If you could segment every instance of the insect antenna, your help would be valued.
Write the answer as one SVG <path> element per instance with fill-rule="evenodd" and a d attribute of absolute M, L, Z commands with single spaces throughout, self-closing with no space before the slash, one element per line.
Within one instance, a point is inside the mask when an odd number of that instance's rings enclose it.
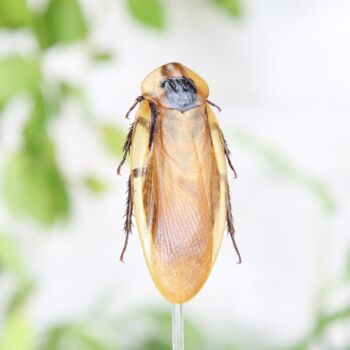
<path fill-rule="evenodd" d="M 221 112 L 221 108 L 219 106 L 212 102 L 208 100 L 207 99 L 207 103 L 216 108 L 217 108 L 218 111 Z"/>
<path fill-rule="evenodd" d="M 124 229 L 125 235 L 126 235 L 124 244 L 121 255 L 120 256 L 120 261 L 124 262 L 124 255 L 126 251 L 128 245 L 129 235 L 131 234 L 132 226 L 133 205 L 132 192 L 131 177 L 130 175 L 128 180 L 127 187 L 127 200 L 126 209 L 124 217 L 125 217 Z"/>
<path fill-rule="evenodd" d="M 125 116 L 126 119 L 128 119 L 130 114 L 135 107 L 136 107 L 138 103 L 142 102 L 144 99 L 145 98 L 141 95 L 142 96 L 138 96 L 135 101 L 133 105 L 132 105 L 128 111 Z"/>

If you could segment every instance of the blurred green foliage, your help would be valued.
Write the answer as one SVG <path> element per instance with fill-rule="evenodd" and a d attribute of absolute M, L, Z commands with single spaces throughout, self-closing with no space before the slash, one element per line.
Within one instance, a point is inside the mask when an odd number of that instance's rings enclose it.
<path fill-rule="evenodd" d="M 172 336 L 171 334 L 172 324 L 170 308 L 166 309 L 154 308 L 147 307 L 139 309 L 139 313 L 131 314 L 131 318 L 125 317 L 126 323 L 126 327 L 128 327 L 128 323 L 132 323 L 132 327 L 138 328 L 138 322 L 142 326 L 145 331 L 144 336 L 139 339 L 136 346 L 128 345 L 122 343 L 123 348 L 133 350 L 168 350 L 172 349 Z M 212 334 L 204 332 L 186 313 L 186 306 L 184 306 L 184 333 L 185 349 L 198 350 L 244 350 L 249 349 L 245 346 L 234 342 L 230 334 L 224 337 L 213 338 Z M 126 333 L 130 334 L 130 327 L 126 329 Z"/>
<path fill-rule="evenodd" d="M 159 30 L 165 30 L 167 22 L 166 19 L 167 15 L 166 8 L 166 1 L 162 0 L 126 0 L 129 11 L 132 16 L 141 24 L 154 29 Z M 242 6 L 240 0 L 207 0 L 219 6 L 231 16 L 236 19 L 241 17 L 242 13 Z"/>
<path fill-rule="evenodd" d="M 335 199 L 325 184 L 315 177 L 307 174 L 299 168 L 295 161 L 292 160 L 287 154 L 276 147 L 260 140 L 249 133 L 242 130 L 236 130 L 234 137 L 236 141 L 248 148 L 263 160 L 263 163 L 277 170 L 280 174 L 284 175 L 286 179 L 291 180 L 307 189 L 316 199 L 324 213 L 332 214 L 335 209 Z"/>
<path fill-rule="evenodd" d="M 31 12 L 27 3 L 26 0 L 0 0 L 0 27 L 15 28 L 23 26 L 29 25 L 31 20 Z"/>
<path fill-rule="evenodd" d="M 228 14 L 236 18 L 239 18 L 242 14 L 242 7 L 240 1 L 241 0 L 211 0 L 213 1 L 223 8 Z"/>
<path fill-rule="evenodd" d="M 87 23 L 84 17 L 82 9 L 76 0 L 51 0 L 48 5 L 48 6 L 44 12 L 36 15 L 34 21 L 34 28 L 39 42 L 42 48 L 47 48 L 57 44 L 69 44 L 86 38 L 88 31 Z"/>
<path fill-rule="evenodd" d="M 47 129 L 50 114 L 45 103 L 46 101 L 41 93 L 37 91 L 33 97 L 34 106 L 29 120 L 23 131 L 24 142 L 22 148 L 14 154 L 10 156 L 4 178 L 4 182 L 5 198 L 11 211 L 18 215 L 29 216 L 42 223 L 51 224 L 58 218 L 63 218 L 67 217 L 69 208 L 69 203 L 67 186 L 56 160 L 55 153 L 55 147 L 48 134 Z"/>
<path fill-rule="evenodd" d="M 318 344 L 322 344 L 322 338 L 329 328 L 341 322 L 348 322 L 350 318 L 350 306 L 342 308 L 338 311 L 326 313 L 321 313 L 315 320 L 313 328 L 310 331 L 302 340 L 295 345 L 287 349 L 289 350 L 306 350 L 311 349 L 313 345 Z M 327 349 L 324 345 L 322 348 Z"/>
<path fill-rule="evenodd" d="M 12 56 L 0 59 L 0 108 L 16 96 L 20 94 L 33 92 L 39 85 L 41 77 L 39 66 L 37 61 L 31 58 L 26 58 L 15 56 Z"/>
<path fill-rule="evenodd" d="M 64 350 L 68 349 L 81 350 L 117 350 L 120 348 L 111 343 L 102 336 L 98 335 L 95 329 L 83 324 L 66 323 L 68 324 L 64 324 L 55 326 L 47 331 L 43 342 L 40 346 L 40 350 Z"/>
<path fill-rule="evenodd" d="M 4 326 L 4 330 L 0 339 L 0 350 L 35 350 L 34 345 L 34 337 L 32 329 L 29 321 L 21 309 L 18 309 L 10 314 L 7 318 Z"/>
<path fill-rule="evenodd" d="M 38 156 L 34 156 L 25 149 L 11 156 L 5 175 L 5 198 L 7 199 L 8 205 L 14 214 L 28 216 L 43 223 L 52 224 L 58 217 L 67 217 L 69 205 L 67 189 L 62 177 L 53 159 L 53 145 L 50 141 L 46 140 L 44 147 Z M 45 157 L 51 158 L 46 161 Z"/>
<path fill-rule="evenodd" d="M 349 246 L 348 251 L 346 258 L 345 264 L 344 281 L 346 283 L 350 283 L 350 248 Z"/>
<path fill-rule="evenodd" d="M 0 270 L 2 273 L 6 272 L 10 272 L 15 277 L 17 281 L 22 282 L 24 279 L 25 273 L 22 264 L 21 258 L 17 248 L 16 244 L 12 238 L 8 235 L 0 233 Z"/>
<path fill-rule="evenodd" d="M 102 180 L 95 176 L 91 175 L 86 175 L 83 180 L 86 187 L 92 192 L 97 194 L 105 192 L 108 188 L 107 184 Z"/>
<path fill-rule="evenodd" d="M 127 0 L 128 9 L 135 19 L 141 23 L 147 26 L 152 27 L 159 30 L 164 29 L 165 25 L 165 21 L 164 14 L 163 4 L 161 0 Z"/>
<path fill-rule="evenodd" d="M 116 58 L 109 52 L 103 51 L 93 51 L 91 55 L 93 60 L 96 62 L 107 62 L 112 60 Z"/>
<path fill-rule="evenodd" d="M 0 324 L 2 324 L 0 331 L 0 350 L 34 350 L 34 333 L 25 312 L 25 307 L 29 297 L 33 289 L 33 285 L 29 278 L 23 263 L 20 252 L 13 238 L 6 234 L 0 233 L 0 275 L 7 274 L 13 277 L 14 281 L 14 287 L 7 304 L 6 310 L 2 309 L 0 316 Z"/>
<path fill-rule="evenodd" d="M 122 155 L 122 150 L 124 142 L 125 135 L 125 131 L 118 128 L 111 124 L 102 124 L 100 130 L 102 138 L 107 150 L 113 155 L 117 157 L 121 157 Z"/>
<path fill-rule="evenodd" d="M 7 201 L 9 209 L 16 215 L 26 216 L 45 224 L 52 224 L 58 219 L 67 217 L 70 209 L 67 182 L 57 162 L 55 145 L 48 133 L 52 117 L 59 115 L 61 98 L 74 91 L 64 88 L 70 85 L 60 82 L 53 82 L 47 83 L 41 71 L 41 61 L 45 53 L 40 51 L 35 58 L 12 56 L 0 59 L 0 107 L 4 107 L 7 103 L 20 94 L 26 94 L 31 100 L 33 107 L 28 121 L 23 130 L 23 145 L 18 151 L 9 156 L 4 178 L 4 197 Z M 86 38 L 88 34 L 88 27 L 80 4 L 75 0 L 50 0 L 43 11 L 31 9 L 25 1 L 1 0 L 0 6 L 3 10 L 0 23 L 3 27 L 14 28 L 26 26 L 31 30 L 39 45 L 45 49 L 57 44 L 64 45 L 80 41 Z"/>

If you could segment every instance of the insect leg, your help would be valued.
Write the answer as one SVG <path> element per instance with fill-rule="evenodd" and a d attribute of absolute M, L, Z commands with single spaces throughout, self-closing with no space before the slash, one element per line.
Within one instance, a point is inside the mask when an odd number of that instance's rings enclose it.
<path fill-rule="evenodd" d="M 133 134 L 134 122 L 131 126 L 127 135 L 127 138 L 124 144 L 123 149 L 123 157 L 118 167 L 117 172 L 119 176 L 120 174 L 121 168 L 125 161 L 128 153 L 130 149 L 132 141 L 132 136 Z M 133 104 L 127 113 L 125 117 L 128 119 L 129 115 L 131 112 L 136 106 L 136 105 L 144 100 L 144 97 L 142 96 L 138 96 L 136 99 L 135 103 Z"/>
<path fill-rule="evenodd" d="M 235 230 L 233 222 L 232 210 L 230 194 L 229 186 L 228 189 L 228 196 L 227 215 L 227 225 L 228 233 L 230 234 L 234 248 L 238 257 L 238 263 L 239 265 L 242 261 L 241 255 L 235 240 Z"/>
<path fill-rule="evenodd" d="M 150 132 L 149 145 L 149 149 L 151 149 L 153 142 L 154 135 L 155 131 L 156 124 L 158 113 L 158 111 L 155 103 L 151 102 L 150 101 L 151 115 L 151 121 Z"/>
<path fill-rule="evenodd" d="M 208 100 L 207 99 L 207 103 L 216 108 L 217 108 L 218 111 L 221 112 L 221 108 L 219 106 L 212 102 Z"/>
<path fill-rule="evenodd" d="M 233 172 L 234 174 L 234 178 L 237 178 L 237 174 L 235 170 L 230 157 L 231 153 L 228 147 L 228 145 L 223 133 L 221 130 L 222 137 L 224 144 L 224 149 L 225 155 L 227 159 L 229 166 Z"/>
<path fill-rule="evenodd" d="M 129 236 L 131 232 L 132 225 L 133 205 L 132 190 L 131 175 L 130 175 L 128 180 L 127 187 L 127 199 L 125 215 L 124 231 L 126 236 L 125 235 L 125 240 L 121 255 L 120 256 L 120 261 L 124 262 L 124 255 L 126 251 L 128 244 Z"/>
<path fill-rule="evenodd" d="M 126 114 L 125 117 L 127 120 L 129 117 L 129 115 L 132 111 L 137 105 L 139 103 L 144 100 L 144 97 L 142 96 L 138 96 L 135 101 L 135 102 L 130 108 Z"/>
<path fill-rule="evenodd" d="M 129 153 L 132 142 L 132 138 L 134 126 L 134 124 L 133 122 L 129 129 L 126 140 L 123 146 L 123 156 L 121 161 L 117 169 L 117 173 L 118 175 L 122 174 L 120 172 L 123 165 L 126 159 L 128 153 Z"/>

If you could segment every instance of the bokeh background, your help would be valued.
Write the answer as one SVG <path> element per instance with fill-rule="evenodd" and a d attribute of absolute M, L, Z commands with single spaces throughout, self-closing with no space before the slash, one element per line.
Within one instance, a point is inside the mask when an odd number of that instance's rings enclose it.
<path fill-rule="evenodd" d="M 213 272 L 203 290 L 184 307 L 186 349 L 295 349 L 350 350 L 350 136 L 350 2 L 346 0 L 177 0 L 0 0 L 0 158 L 1 180 L 0 227 L 0 350 L 69 350 L 170 349 L 170 306 L 157 292 L 147 272 L 135 228 L 123 265 L 118 259 L 124 240 L 122 229 L 128 166 L 118 178 L 115 172 L 128 124 L 123 116 L 140 92 L 140 82 L 151 70 L 167 62 L 180 61 L 205 77 L 211 89 L 210 99 L 223 108 L 218 117 L 231 149 L 239 179 L 231 181 L 237 238 L 245 262 L 238 266 L 230 239 L 226 237 Z"/>

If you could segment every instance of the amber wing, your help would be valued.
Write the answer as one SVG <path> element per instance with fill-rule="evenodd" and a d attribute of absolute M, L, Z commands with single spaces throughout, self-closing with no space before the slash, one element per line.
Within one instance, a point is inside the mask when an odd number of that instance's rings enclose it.
<path fill-rule="evenodd" d="M 227 189 L 226 168 L 220 170 L 212 138 L 212 132 L 205 106 L 201 106 L 184 113 L 168 109 L 159 109 L 157 122 L 152 149 L 144 167 L 142 185 L 142 205 L 146 225 L 139 225 L 139 216 L 136 208 L 136 219 L 140 230 L 147 228 L 148 239 L 144 247 L 145 256 L 152 276 L 160 292 L 169 300 L 176 303 L 181 303 L 191 298 L 201 289 L 207 278 L 213 265 L 222 238 L 223 228 L 222 221 L 226 221 Z M 135 197 L 140 195 L 136 188 Z M 140 238 L 145 242 L 145 236 Z"/>

